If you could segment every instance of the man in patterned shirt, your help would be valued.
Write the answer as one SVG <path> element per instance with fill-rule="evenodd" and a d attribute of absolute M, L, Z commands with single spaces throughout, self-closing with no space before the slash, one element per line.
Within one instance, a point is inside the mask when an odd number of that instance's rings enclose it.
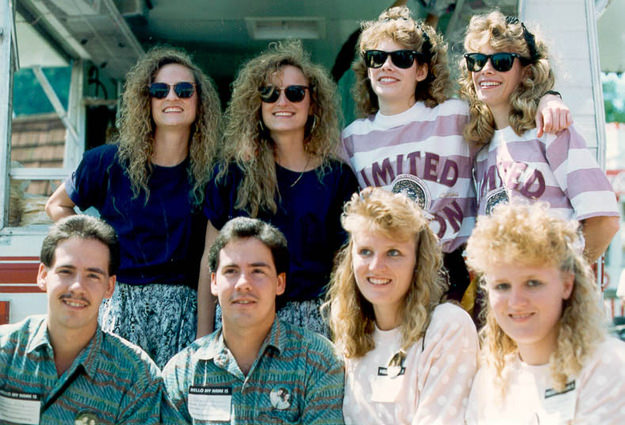
<path fill-rule="evenodd" d="M 44 240 L 37 280 L 38 287 L 47 292 L 48 315 L 32 316 L 18 323 L 0 326 L 0 423 L 25 424 L 66 424 L 83 423 L 106 424 L 159 424 L 161 398 L 164 394 L 163 385 L 156 366 L 141 349 L 116 336 L 102 331 L 98 325 L 98 311 L 102 300 L 113 293 L 119 261 L 119 245 L 114 230 L 99 219 L 82 215 L 63 219 L 54 225 Z"/>
<path fill-rule="evenodd" d="M 257 219 L 238 217 L 225 224 L 210 251 L 211 290 L 218 298 L 222 313 L 222 328 L 196 341 L 169 361 L 163 372 L 167 392 L 185 423 L 266 424 L 274 423 L 343 424 L 342 405 L 344 380 L 342 366 L 335 356 L 329 341 L 323 337 L 310 331 L 290 325 L 276 318 L 276 297 L 284 292 L 288 267 L 288 252 L 285 239 L 278 229 Z"/>

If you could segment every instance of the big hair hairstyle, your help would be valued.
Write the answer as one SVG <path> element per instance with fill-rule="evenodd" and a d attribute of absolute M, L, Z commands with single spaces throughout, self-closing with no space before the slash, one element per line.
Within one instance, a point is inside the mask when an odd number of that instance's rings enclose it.
<path fill-rule="evenodd" d="M 411 283 L 400 308 L 402 344 L 402 349 L 406 349 L 423 337 L 429 324 L 433 310 L 440 302 L 448 286 L 446 277 L 442 269 L 442 255 L 438 239 L 429 226 L 428 221 L 420 207 L 412 200 L 403 194 L 395 194 L 379 188 L 367 188 L 359 193 L 355 193 L 345 206 L 341 219 L 342 224 L 349 235 L 349 241 L 339 253 L 323 309 L 328 312 L 331 332 L 339 353 L 347 358 L 359 358 L 375 348 L 373 337 L 375 326 L 375 316 L 372 304 L 364 298 L 357 286 L 353 265 L 353 234 L 362 231 L 379 233 L 387 237 L 399 240 L 415 239 L 416 249 L 416 265 Z"/>
<path fill-rule="evenodd" d="M 48 268 L 52 267 L 55 261 L 55 252 L 58 245 L 62 242 L 71 238 L 77 238 L 87 240 L 96 240 L 107 246 L 109 250 L 109 260 L 108 273 L 110 277 L 117 273 L 120 262 L 120 247 L 117 235 L 115 231 L 112 227 L 102 220 L 88 215 L 74 215 L 64 218 L 58 221 L 51 226 L 48 233 L 43 241 L 40 253 L 40 261 Z"/>
<path fill-rule="evenodd" d="M 244 177 L 239 187 L 235 207 L 246 211 L 252 216 L 257 216 L 260 210 L 277 212 L 278 187 L 274 154 L 275 145 L 262 120 L 260 88 L 272 84 L 272 78 L 280 74 L 282 68 L 289 65 L 298 68 L 308 81 L 307 95 L 311 95 L 311 102 L 313 113 L 309 116 L 303 142 L 305 151 L 309 154 L 321 158 L 321 165 L 317 170 L 318 178 L 322 177 L 326 171 L 329 159 L 337 156 L 340 133 L 339 122 L 340 114 L 336 86 L 324 68 L 311 62 L 308 54 L 304 50 L 300 40 L 271 43 L 266 51 L 248 61 L 240 70 L 233 84 L 232 96 L 225 113 L 225 128 L 223 133 L 222 156 L 223 162 L 217 177 L 222 178 L 226 175 L 229 163 L 235 162 L 243 173 Z"/>
<path fill-rule="evenodd" d="M 491 266 L 495 263 L 503 261 L 522 265 L 541 266 L 556 266 L 560 271 L 574 274 L 574 285 L 570 297 L 563 301 L 563 312 L 558 324 L 557 346 L 550 358 L 551 375 L 556 389 L 563 390 L 569 379 L 580 371 L 585 359 L 589 357 L 604 336 L 602 324 L 603 314 L 594 275 L 582 252 L 577 222 L 564 220 L 550 215 L 548 204 L 539 202 L 531 205 L 519 202 L 497 206 L 492 215 L 479 218 L 467 245 L 467 263 L 470 268 L 481 275 L 481 286 L 487 290 L 486 280 Z M 487 301 L 486 325 L 480 332 L 483 356 L 486 362 L 494 366 L 502 393 L 505 392 L 505 365 L 518 351 L 517 345 L 499 326 Z"/>
<path fill-rule="evenodd" d="M 539 35 L 531 33 L 518 19 L 504 16 L 500 11 L 494 11 L 486 15 L 476 15 L 471 18 L 464 41 L 465 52 L 478 52 L 481 47 L 487 45 L 498 52 L 516 53 L 531 60 L 531 63 L 523 67 L 523 77 L 519 85 L 510 96 L 511 111 L 509 117 L 509 124 L 517 135 L 522 135 L 525 131 L 535 128 L 535 115 L 541 97 L 554 86 L 555 78 L 548 59 L 548 47 Z M 489 143 L 495 131 L 495 123 L 494 118 L 488 106 L 477 98 L 476 90 L 472 80 L 472 74 L 467 68 L 464 58 L 460 63 L 461 73 L 459 95 L 469 102 L 470 116 L 469 121 L 464 130 L 464 137 L 468 141 L 483 145 Z"/>
<path fill-rule="evenodd" d="M 418 82 L 415 91 L 415 100 L 424 102 L 426 106 L 433 107 L 448 99 L 452 85 L 450 78 L 447 55 L 447 45 L 433 28 L 419 20 L 413 20 L 410 10 L 406 7 L 395 7 L 384 11 L 376 21 L 366 21 L 361 24 L 362 30 L 359 40 L 357 57 L 352 66 L 355 73 L 356 79 L 352 92 L 356 105 L 357 115 L 363 117 L 376 113 L 379 109 L 378 97 L 372 89 L 363 55 L 366 50 L 376 49 L 380 42 L 386 39 L 392 40 L 406 49 L 413 50 L 420 52 L 427 58 L 428 76 L 422 81 Z"/>
<path fill-rule="evenodd" d="M 148 87 L 162 67 L 169 64 L 179 64 L 190 70 L 194 77 L 197 106 L 196 118 L 191 129 L 189 144 L 189 155 L 188 176 L 191 183 L 190 198 L 194 205 L 200 205 L 204 196 L 204 188 L 211 176 L 212 165 L 215 159 L 218 144 L 221 113 L 218 95 L 212 82 L 192 61 L 190 56 L 184 51 L 168 47 L 156 47 L 147 52 L 129 71 L 126 78 L 118 123 L 119 131 L 119 145 L 118 156 L 126 171 L 131 183 L 134 197 L 138 197 L 142 191 L 148 200 L 150 190 L 148 186 L 152 167 L 151 162 L 154 146 L 155 123 L 152 117 L 151 102 Z"/>
<path fill-rule="evenodd" d="M 289 267 L 289 252 L 287 246 L 287 240 L 281 231 L 274 226 L 259 219 L 244 217 L 238 217 L 228 221 L 222 228 L 210 249 L 209 254 L 209 267 L 211 272 L 215 273 L 219 266 L 219 256 L 221 251 L 229 242 L 240 239 L 251 238 L 256 238 L 266 246 L 272 253 L 274 264 L 277 274 L 286 273 Z"/>

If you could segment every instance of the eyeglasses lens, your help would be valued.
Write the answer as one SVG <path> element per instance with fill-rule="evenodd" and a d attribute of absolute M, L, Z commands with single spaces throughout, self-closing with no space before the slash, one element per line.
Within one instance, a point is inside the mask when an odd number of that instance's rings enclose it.
<path fill-rule="evenodd" d="M 193 83 L 187 82 L 180 82 L 173 85 L 174 91 L 179 98 L 186 99 L 192 97 L 195 91 Z M 150 96 L 159 99 L 163 99 L 168 96 L 171 86 L 166 83 L 153 83 L 149 85 L 149 92 Z"/>
<path fill-rule="evenodd" d="M 474 53 L 466 54 L 465 56 L 467 67 L 470 71 L 475 72 L 481 71 L 489 59 L 494 69 L 499 72 L 508 72 L 512 67 L 514 62 L 514 58 L 519 56 L 512 53 L 501 52 L 491 55 L 487 55 L 479 53 Z"/>
<path fill-rule="evenodd" d="M 301 102 L 305 98 L 306 90 L 309 87 L 298 85 L 290 85 L 283 89 L 278 88 L 273 86 L 265 86 L 260 88 L 260 96 L 262 101 L 266 103 L 275 103 L 279 99 L 281 90 L 284 90 L 285 96 L 290 102 L 297 103 Z"/>
<path fill-rule="evenodd" d="M 411 67 L 415 59 L 420 59 L 419 53 L 411 50 L 399 50 L 390 52 L 378 50 L 369 50 L 364 52 L 365 65 L 370 68 L 381 68 L 390 54 L 392 63 L 399 68 L 406 69 Z"/>

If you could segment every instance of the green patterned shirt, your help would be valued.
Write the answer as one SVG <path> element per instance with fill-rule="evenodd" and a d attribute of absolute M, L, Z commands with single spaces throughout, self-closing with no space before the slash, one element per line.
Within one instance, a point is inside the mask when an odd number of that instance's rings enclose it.
<path fill-rule="evenodd" d="M 186 424 L 291 424 L 324 425 L 343 424 L 342 405 L 344 386 L 344 376 L 342 364 L 335 356 L 330 342 L 325 338 L 308 330 L 290 325 L 276 319 L 269 334 L 262 345 L 257 358 L 245 377 L 225 343 L 220 330 L 198 340 L 172 358 L 163 370 L 163 376 L 168 394 Z"/>

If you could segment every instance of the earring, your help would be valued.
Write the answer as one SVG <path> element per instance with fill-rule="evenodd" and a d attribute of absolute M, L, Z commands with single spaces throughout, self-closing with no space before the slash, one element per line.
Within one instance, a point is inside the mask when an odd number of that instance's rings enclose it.
<path fill-rule="evenodd" d="M 266 133 L 266 127 L 265 127 L 263 122 L 261 118 L 258 123 L 258 126 L 260 130 L 261 135 L 262 134 Z"/>
<path fill-rule="evenodd" d="M 315 114 L 314 114 L 310 116 L 309 115 L 308 121 L 311 123 L 310 126 L 309 134 L 312 134 L 317 124 L 317 118 Z M 311 119 L 312 116 L 312 121 Z"/>

